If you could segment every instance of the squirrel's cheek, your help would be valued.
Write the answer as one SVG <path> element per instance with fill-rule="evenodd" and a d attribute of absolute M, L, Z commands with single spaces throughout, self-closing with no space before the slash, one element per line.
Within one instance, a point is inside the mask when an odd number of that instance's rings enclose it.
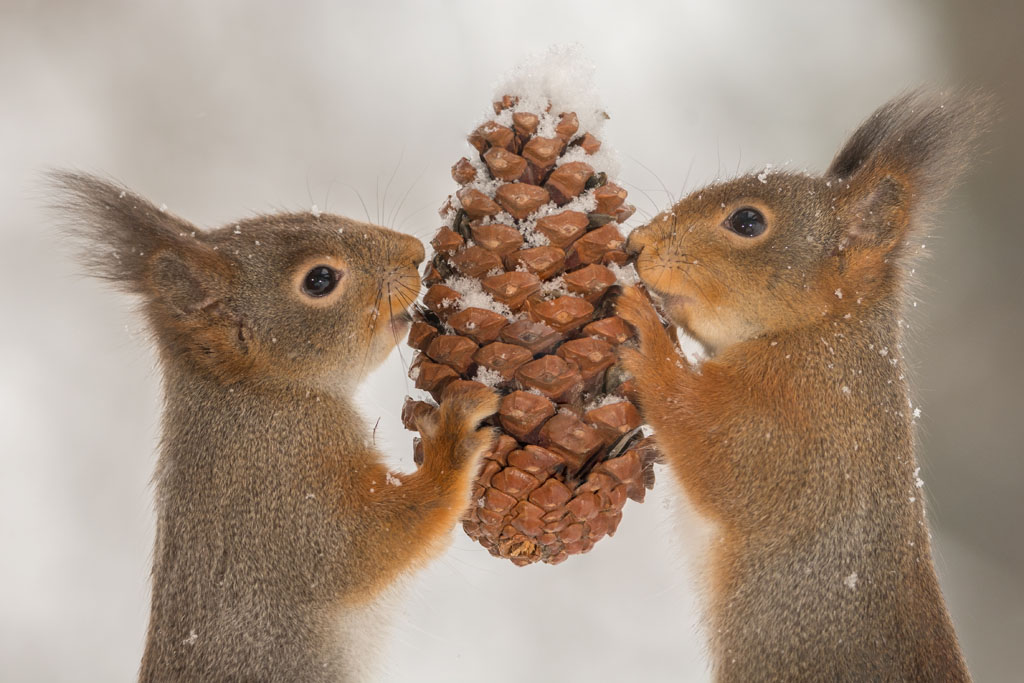
<path fill-rule="evenodd" d="M 404 339 L 410 328 L 410 319 L 403 309 L 390 316 L 385 313 L 377 316 L 373 321 L 370 343 L 374 346 L 379 346 L 388 351 L 396 344 Z"/>

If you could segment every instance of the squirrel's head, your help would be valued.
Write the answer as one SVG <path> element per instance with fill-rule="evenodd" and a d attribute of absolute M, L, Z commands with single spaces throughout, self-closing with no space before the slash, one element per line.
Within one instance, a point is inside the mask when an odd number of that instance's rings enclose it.
<path fill-rule="evenodd" d="M 352 384 L 380 363 L 405 332 L 411 319 L 407 311 L 419 293 L 418 265 L 424 258 L 424 248 L 417 239 L 385 228 L 328 214 L 292 213 L 258 216 L 206 232 L 120 187 L 81 173 L 61 172 L 52 176 L 67 198 L 64 207 L 74 220 L 74 234 L 83 238 L 82 258 L 94 274 L 117 283 L 120 287 L 141 297 L 164 361 L 185 361 L 228 383 L 247 378 L 263 378 L 337 387 Z"/>
<path fill-rule="evenodd" d="M 965 167 L 975 139 L 989 118 L 986 98 L 969 94 L 940 96 L 916 92 L 896 98 L 876 111 L 851 137 L 823 176 L 767 171 L 712 185 L 688 196 L 630 235 L 628 248 L 638 256 L 637 267 L 641 280 L 660 301 L 666 315 L 715 352 L 746 339 L 812 324 L 826 316 L 840 316 L 898 295 L 908 259 L 922 250 L 921 233 L 939 201 Z"/>

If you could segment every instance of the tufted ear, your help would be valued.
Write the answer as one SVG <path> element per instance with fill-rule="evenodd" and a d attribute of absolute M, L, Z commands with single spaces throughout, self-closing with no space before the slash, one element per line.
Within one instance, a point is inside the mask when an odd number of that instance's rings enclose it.
<path fill-rule="evenodd" d="M 190 350 L 205 362 L 221 367 L 234 366 L 248 353 L 251 336 L 242 318 L 233 312 L 227 304 L 234 274 L 232 264 L 209 244 L 193 224 L 162 209 L 124 188 L 86 174 L 62 171 L 51 174 L 51 180 L 64 197 L 58 208 L 68 217 L 69 236 L 78 245 L 79 259 L 93 275 L 113 282 L 120 288 L 143 297 L 147 315 L 154 330 L 170 351 Z"/>
<path fill-rule="evenodd" d="M 188 239 L 192 241 L 197 229 L 191 223 L 160 209 L 127 189 L 87 174 L 68 171 L 58 171 L 50 174 L 50 179 L 59 196 L 56 208 L 64 214 L 68 228 L 67 235 L 77 248 L 79 259 L 93 275 L 110 281 L 130 292 L 144 294 L 145 272 L 148 264 L 159 250 L 185 250 Z"/>
<path fill-rule="evenodd" d="M 896 249 L 936 211 L 939 203 L 967 167 L 978 136 L 987 128 L 992 108 L 989 98 L 978 93 L 962 92 L 939 94 L 915 91 L 896 98 L 879 108 L 851 137 L 831 163 L 825 177 L 835 189 L 837 206 L 844 223 L 846 245 L 880 248 L 887 253 Z"/>
<path fill-rule="evenodd" d="M 206 244 L 196 243 L 183 248 L 158 248 L 143 270 L 143 290 L 149 299 L 164 308 L 167 314 L 184 319 L 194 316 L 203 311 L 208 311 L 227 298 L 231 276 L 230 270 Z"/>

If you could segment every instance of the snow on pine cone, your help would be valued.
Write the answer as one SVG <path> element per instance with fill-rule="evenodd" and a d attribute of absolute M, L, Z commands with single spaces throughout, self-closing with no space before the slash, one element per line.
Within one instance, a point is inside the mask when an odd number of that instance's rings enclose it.
<path fill-rule="evenodd" d="M 451 381 L 479 381 L 504 393 L 498 414 L 490 421 L 502 430 L 494 448 L 487 455 L 473 493 L 473 504 L 463 521 L 465 531 L 495 555 L 523 566 L 538 561 L 557 564 L 572 554 L 587 552 L 599 539 L 616 531 L 627 497 L 640 502 L 653 483 L 654 448 L 640 433 L 641 417 L 634 404 L 633 383 L 616 365 L 616 347 L 634 337 L 631 328 L 614 314 L 614 293 L 633 270 L 619 227 L 635 210 L 625 202 L 628 193 L 597 169 L 608 163 L 598 138 L 582 128 L 575 111 L 552 111 L 549 99 L 504 97 L 493 105 L 496 117 L 477 128 L 468 138 L 476 153 L 455 163 L 451 174 L 461 187 L 440 210 L 445 223 L 431 242 L 436 254 L 425 270 L 426 293 L 407 340 L 418 351 L 409 375 L 436 400 Z M 407 428 L 413 429 L 417 414 L 434 408 L 429 402 L 407 399 L 402 418 Z"/>

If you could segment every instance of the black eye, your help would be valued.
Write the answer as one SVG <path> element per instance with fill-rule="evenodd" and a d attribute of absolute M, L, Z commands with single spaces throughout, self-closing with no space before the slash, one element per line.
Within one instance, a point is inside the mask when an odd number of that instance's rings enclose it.
<path fill-rule="evenodd" d="M 305 294 L 314 297 L 321 297 L 326 295 L 335 289 L 339 279 L 338 272 L 327 266 L 320 266 L 313 267 L 306 275 L 302 284 L 302 289 Z"/>
<path fill-rule="evenodd" d="M 726 221 L 725 226 L 732 231 L 742 236 L 752 238 L 761 235 L 766 229 L 765 221 L 763 215 L 758 211 L 749 207 L 739 209 L 732 214 Z"/>

